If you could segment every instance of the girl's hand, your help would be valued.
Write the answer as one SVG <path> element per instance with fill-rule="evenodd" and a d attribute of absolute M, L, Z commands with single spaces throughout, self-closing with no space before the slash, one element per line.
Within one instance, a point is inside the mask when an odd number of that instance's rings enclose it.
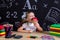
<path fill-rule="evenodd" d="M 33 22 L 35 26 L 39 31 L 43 31 L 43 30 L 40 25 L 39 26 L 38 19 L 37 18 L 33 18 L 32 22 Z"/>

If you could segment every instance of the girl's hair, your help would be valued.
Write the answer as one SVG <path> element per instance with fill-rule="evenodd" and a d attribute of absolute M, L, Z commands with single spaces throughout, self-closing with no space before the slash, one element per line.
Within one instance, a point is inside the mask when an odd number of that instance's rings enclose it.
<path fill-rule="evenodd" d="M 26 14 L 25 20 L 24 18 L 22 22 L 25 23 L 27 22 L 26 19 L 29 13 L 30 15 L 31 12 L 35 13 L 32 11 L 27 11 Z"/>
<path fill-rule="evenodd" d="M 26 14 L 26 19 L 28 15 L 28 14 L 32 13 L 30 12 L 35 13 L 32 11 L 27 11 Z"/>

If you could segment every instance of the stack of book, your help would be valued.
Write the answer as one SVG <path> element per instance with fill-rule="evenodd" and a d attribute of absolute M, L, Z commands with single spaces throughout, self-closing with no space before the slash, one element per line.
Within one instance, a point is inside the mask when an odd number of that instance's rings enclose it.
<path fill-rule="evenodd" d="M 5 30 L 3 25 L 0 25 L 0 36 L 5 36 Z"/>
<path fill-rule="evenodd" d="M 60 38 L 60 24 L 52 24 L 50 27 L 50 33 L 49 31 L 50 35 L 59 36 Z"/>

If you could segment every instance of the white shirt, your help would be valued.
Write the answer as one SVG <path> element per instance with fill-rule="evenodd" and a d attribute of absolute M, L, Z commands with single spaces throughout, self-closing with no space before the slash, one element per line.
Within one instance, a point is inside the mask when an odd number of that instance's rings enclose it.
<path fill-rule="evenodd" d="M 21 26 L 24 28 L 26 29 L 24 30 L 31 30 L 32 32 L 37 30 L 36 29 L 36 28 L 33 23 L 25 23 Z"/>

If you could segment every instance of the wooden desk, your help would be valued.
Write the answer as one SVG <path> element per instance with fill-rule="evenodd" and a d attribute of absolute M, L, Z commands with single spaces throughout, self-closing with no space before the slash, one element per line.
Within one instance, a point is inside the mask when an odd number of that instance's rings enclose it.
<path fill-rule="evenodd" d="M 0 40 L 42 40 L 41 36 L 45 35 L 49 35 L 48 34 L 40 33 L 37 32 L 33 33 L 23 33 L 17 32 L 13 32 L 13 34 L 22 35 L 24 37 L 20 39 L 8 38 L 9 39 L 2 37 L 0 37 Z M 29 38 L 26 37 L 30 35 L 34 36 L 38 36 L 39 37 L 35 39 Z M 60 40 L 60 38 L 55 36 L 52 36 L 56 39 L 54 40 Z"/>

